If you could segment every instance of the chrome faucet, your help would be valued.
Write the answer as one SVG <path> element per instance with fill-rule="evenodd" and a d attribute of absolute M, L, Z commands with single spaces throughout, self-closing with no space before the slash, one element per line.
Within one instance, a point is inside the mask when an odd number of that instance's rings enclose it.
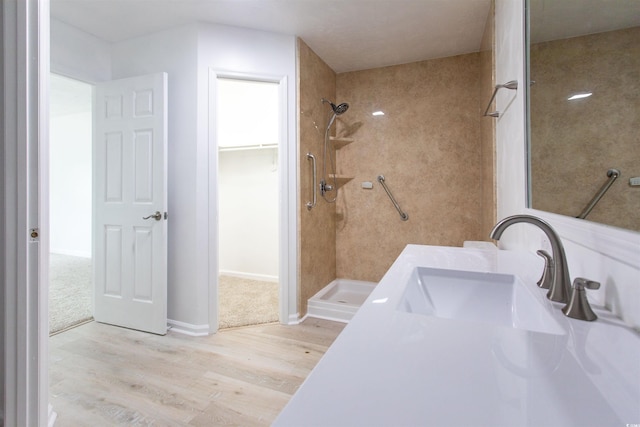
<path fill-rule="evenodd" d="M 551 226 L 546 222 L 534 216 L 524 214 L 511 216 L 503 219 L 496 224 L 490 233 L 490 237 L 495 240 L 499 240 L 504 230 L 514 223 L 527 223 L 535 225 L 543 231 L 549 239 L 553 254 L 553 275 L 547 296 L 550 300 L 563 303 L 568 303 L 571 290 L 571 282 L 565 252 L 560 238 Z"/>

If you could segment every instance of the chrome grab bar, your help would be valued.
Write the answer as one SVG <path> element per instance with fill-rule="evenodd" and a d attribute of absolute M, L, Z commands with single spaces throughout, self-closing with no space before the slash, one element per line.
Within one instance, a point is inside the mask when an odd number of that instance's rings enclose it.
<path fill-rule="evenodd" d="M 377 178 L 381 185 L 384 189 L 394 206 L 398 212 L 403 222 L 408 220 L 408 214 L 402 211 L 398 204 L 385 183 L 385 178 L 383 175 L 379 175 Z"/>
<path fill-rule="evenodd" d="M 313 182 L 312 186 L 313 190 L 312 203 L 311 201 L 306 203 L 307 210 L 310 210 L 316 206 L 317 198 L 317 181 L 316 164 L 316 160 L 314 155 L 309 152 L 306 155 L 307 159 L 312 161 L 312 170 Z"/>
<path fill-rule="evenodd" d="M 576 218 L 585 219 L 587 216 L 608 190 L 613 183 L 620 175 L 620 171 L 614 168 L 612 168 L 607 171 L 607 180 L 583 210 Z"/>
<path fill-rule="evenodd" d="M 500 116 L 500 112 L 496 111 L 489 113 L 489 109 L 492 103 L 495 98 L 497 93 L 500 89 L 505 88 L 513 90 L 517 90 L 518 84 L 517 80 L 513 80 L 503 84 L 499 84 L 495 86 L 492 96 L 487 106 L 483 116 L 496 117 L 496 118 Z"/>

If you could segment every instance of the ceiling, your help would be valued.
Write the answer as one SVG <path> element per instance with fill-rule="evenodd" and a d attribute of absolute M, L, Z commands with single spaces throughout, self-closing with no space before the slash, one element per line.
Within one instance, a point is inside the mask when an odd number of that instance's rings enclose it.
<path fill-rule="evenodd" d="M 55 18 L 111 43 L 192 22 L 207 22 L 299 36 L 335 71 L 339 73 L 464 54 L 478 51 L 492 0 L 51 0 L 51 14 Z M 565 38 L 636 26 L 640 25 L 640 0 L 530 0 L 532 15 L 532 41 L 537 42 Z"/>
<path fill-rule="evenodd" d="M 580 36 L 640 26 L 640 0 L 530 0 L 531 26 L 531 39 L 534 43 Z"/>
<path fill-rule="evenodd" d="M 337 73 L 478 52 L 490 8 L 491 0 L 51 0 L 51 16 L 106 41 L 113 43 L 180 25 L 196 22 L 207 22 L 299 36 Z M 608 31 L 640 25 L 640 0 L 530 0 L 532 19 L 532 41 L 538 42 Z M 89 105 L 83 89 L 73 90 L 72 83 L 60 79 L 51 90 L 62 95 L 58 98 L 67 101 L 52 105 L 53 112 L 64 114 L 86 110 Z"/>
<path fill-rule="evenodd" d="M 337 73 L 451 56 L 479 51 L 481 41 L 490 7 L 491 0 L 51 0 L 51 15 L 57 19 L 109 42 L 117 42 L 148 33 L 199 21 L 254 29 L 299 36 Z"/>

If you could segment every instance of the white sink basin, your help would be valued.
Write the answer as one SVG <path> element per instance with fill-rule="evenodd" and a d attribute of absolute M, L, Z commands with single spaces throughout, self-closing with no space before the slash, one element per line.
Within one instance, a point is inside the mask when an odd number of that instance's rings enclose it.
<path fill-rule="evenodd" d="M 534 295 L 519 278 L 514 275 L 418 267 L 413 272 L 398 306 L 399 311 L 448 319 L 492 323 L 511 328 L 561 335 L 565 332 L 544 306 L 541 295 Z"/>

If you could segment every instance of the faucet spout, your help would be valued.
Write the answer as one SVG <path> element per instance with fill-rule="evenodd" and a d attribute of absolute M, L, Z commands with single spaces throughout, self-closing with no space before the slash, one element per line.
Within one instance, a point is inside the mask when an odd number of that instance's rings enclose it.
<path fill-rule="evenodd" d="M 495 240 L 499 240 L 505 229 L 514 224 L 519 223 L 528 223 L 536 226 L 544 232 L 550 241 L 554 259 L 553 274 L 552 282 L 547 296 L 550 300 L 563 303 L 568 303 L 571 287 L 571 282 L 565 252 L 560 238 L 553 228 L 546 222 L 541 219 L 534 216 L 521 214 L 508 217 L 503 219 L 496 224 L 490 233 L 490 237 Z"/>

